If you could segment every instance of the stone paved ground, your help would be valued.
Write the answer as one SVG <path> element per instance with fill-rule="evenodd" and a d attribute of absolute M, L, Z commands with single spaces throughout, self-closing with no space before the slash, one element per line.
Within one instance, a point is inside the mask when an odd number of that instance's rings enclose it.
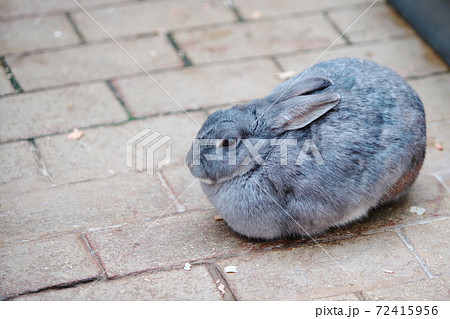
<path fill-rule="evenodd" d="M 289 299 L 312 300 L 425 300 L 450 299 L 449 211 L 450 195 L 450 73 L 448 67 L 387 4 L 379 0 L 321 59 L 343 56 L 353 56 L 371 59 L 397 70 L 419 92 L 425 103 L 428 125 L 428 145 L 426 161 L 420 176 L 405 199 L 373 213 L 363 222 L 333 231 L 317 239 L 321 247 L 308 240 L 265 242 L 248 241 L 233 234 L 224 223 L 213 218 L 216 213 L 197 184 L 184 193 L 194 180 L 183 164 L 183 157 L 200 124 L 218 107 L 263 96 L 279 83 L 275 73 L 291 70 L 299 71 L 309 66 L 371 4 L 370 0 L 225 1 L 187 0 L 148 1 L 126 0 L 77 0 L 189 113 L 190 117 L 71 0 L 21 1 L 3 0 L 0 9 L 0 113 L 0 295 L 2 299 L 27 300 L 121 299 L 163 300 L 186 299 L 219 300 Z M 125 140 L 146 127 L 172 136 L 172 163 L 152 176 L 129 169 L 125 164 Z M 85 135 L 79 140 L 69 140 L 66 135 L 75 128 L 83 129 Z M 412 206 L 425 207 L 426 213 L 420 216 L 409 211 Z M 224 266 L 237 265 L 237 273 L 224 273 Z M 187 262 L 193 265 L 190 271 L 182 269 Z"/>

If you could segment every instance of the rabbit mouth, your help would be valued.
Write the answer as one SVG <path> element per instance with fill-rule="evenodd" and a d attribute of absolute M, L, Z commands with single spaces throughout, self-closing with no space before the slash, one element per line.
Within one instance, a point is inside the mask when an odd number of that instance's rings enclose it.
<path fill-rule="evenodd" d="M 204 178 L 199 178 L 200 181 L 206 184 L 207 184 L 211 185 L 217 183 L 211 180 L 212 179 Z"/>
<path fill-rule="evenodd" d="M 235 173 L 231 176 L 221 177 L 223 178 L 218 178 L 217 180 L 213 180 L 209 178 L 199 178 L 200 181 L 204 183 L 209 185 L 218 184 L 229 181 L 230 180 L 240 175 Z"/>
<path fill-rule="evenodd" d="M 206 184 L 210 185 L 222 183 L 227 181 L 233 178 L 234 178 L 234 176 L 232 177 L 227 177 L 221 178 L 217 180 L 212 180 L 208 178 L 199 178 L 200 181 Z"/>
<path fill-rule="evenodd" d="M 250 170 L 249 169 L 245 167 L 241 167 L 241 168 L 234 171 L 230 176 L 226 176 L 213 180 L 209 178 L 199 178 L 200 181 L 206 184 L 210 185 L 223 183 L 240 177 L 243 175 L 247 174 Z"/>

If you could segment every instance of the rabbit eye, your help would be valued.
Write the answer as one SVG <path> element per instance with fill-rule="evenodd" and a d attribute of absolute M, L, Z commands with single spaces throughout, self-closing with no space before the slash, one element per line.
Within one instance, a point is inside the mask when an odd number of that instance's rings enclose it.
<path fill-rule="evenodd" d="M 236 145 L 238 141 L 238 139 L 234 139 L 234 138 L 232 139 L 224 139 L 220 141 L 219 146 L 219 147 L 224 148 L 230 148 Z"/>

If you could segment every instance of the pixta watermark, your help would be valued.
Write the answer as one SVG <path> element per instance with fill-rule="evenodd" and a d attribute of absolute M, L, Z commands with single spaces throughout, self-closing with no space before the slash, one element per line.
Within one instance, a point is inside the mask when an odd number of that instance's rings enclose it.
<path fill-rule="evenodd" d="M 317 146 L 312 139 L 308 139 L 301 141 L 294 139 L 230 139 L 226 140 L 220 139 L 194 139 L 192 146 L 192 161 L 190 166 L 200 165 L 202 157 L 207 161 L 227 161 L 228 165 L 249 165 L 252 161 L 260 165 L 266 165 L 265 154 L 269 145 L 271 154 L 277 152 L 276 157 L 279 158 L 279 166 L 293 165 L 301 166 L 306 161 L 315 161 L 317 165 L 326 165 Z M 241 158 L 240 154 L 246 154 L 245 158 Z M 240 156 L 239 163 L 237 163 Z"/>
<path fill-rule="evenodd" d="M 162 133 L 145 128 L 128 139 L 126 143 L 126 166 L 148 174 L 153 175 L 155 171 L 160 169 L 168 164 L 171 159 L 171 145 L 168 143 L 171 141 L 172 137 L 162 134 Z"/>
<path fill-rule="evenodd" d="M 296 165 L 301 166 L 307 161 L 315 161 L 317 165 L 326 165 L 317 146 L 311 138 L 300 142 L 296 139 L 200 139 L 193 139 L 191 157 L 188 161 L 190 167 L 198 165 L 201 165 L 201 159 L 208 161 L 221 161 L 233 166 L 239 165 L 245 166 L 255 162 L 259 165 L 266 165 L 266 159 L 269 146 L 272 160 L 275 156 L 279 161 L 279 166 L 290 165 Z M 126 166 L 148 174 L 153 175 L 158 170 L 170 163 L 172 152 L 170 142 L 173 138 L 158 132 L 145 128 L 128 139 L 126 143 Z"/>

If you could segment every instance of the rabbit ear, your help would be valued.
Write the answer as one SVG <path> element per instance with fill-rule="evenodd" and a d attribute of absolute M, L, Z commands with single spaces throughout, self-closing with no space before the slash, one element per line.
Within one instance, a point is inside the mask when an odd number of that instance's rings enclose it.
<path fill-rule="evenodd" d="M 281 133 L 287 130 L 293 130 L 302 128 L 319 118 L 340 102 L 340 95 L 337 93 L 326 92 L 322 93 L 316 93 L 332 85 L 331 80 L 321 77 L 310 77 L 293 83 L 289 89 L 283 93 L 281 90 L 277 90 L 267 97 L 266 101 L 271 105 L 263 116 L 271 129 Z"/>
<path fill-rule="evenodd" d="M 292 80 L 284 83 L 277 89 L 274 91 L 266 98 L 268 102 L 272 103 L 276 103 L 281 102 L 296 96 L 309 94 L 315 91 L 322 90 L 332 85 L 332 80 L 322 77 L 309 77 L 307 78 L 298 78 L 291 84 Z"/>
<path fill-rule="evenodd" d="M 286 100 L 280 103 L 273 105 L 272 110 L 268 111 L 267 117 L 268 115 L 267 121 L 272 129 L 277 131 L 280 133 L 289 130 L 293 130 L 302 128 L 319 118 L 340 102 L 340 95 L 337 93 L 321 93 L 317 94 L 302 96 L 297 96 Z"/>

